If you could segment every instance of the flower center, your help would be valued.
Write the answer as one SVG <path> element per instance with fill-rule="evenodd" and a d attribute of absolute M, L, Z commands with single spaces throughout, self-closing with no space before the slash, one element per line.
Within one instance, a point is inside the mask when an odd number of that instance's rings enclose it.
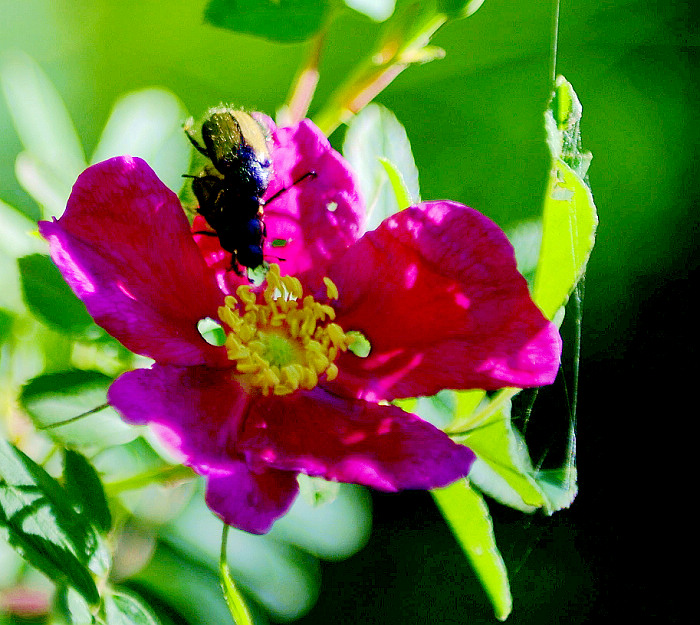
<path fill-rule="evenodd" d="M 226 335 L 225 345 L 229 359 L 235 362 L 239 380 L 245 385 L 262 389 L 263 394 L 287 395 L 299 389 L 313 389 L 321 379 L 332 380 L 338 375 L 338 369 L 334 362 L 340 351 L 346 351 L 355 340 L 352 335 L 346 334 L 338 324 L 334 323 L 335 311 L 331 306 L 316 302 L 312 296 L 303 296 L 303 290 L 298 278 L 280 275 L 279 265 L 272 264 L 267 275 L 267 285 L 262 294 L 262 302 L 258 302 L 259 297 L 251 291 L 251 285 L 242 285 L 237 288 L 236 297 L 230 296 L 225 297 L 225 305 L 219 308 L 219 318 L 232 330 Z M 324 278 L 329 299 L 338 299 L 338 289 L 329 278 Z"/>

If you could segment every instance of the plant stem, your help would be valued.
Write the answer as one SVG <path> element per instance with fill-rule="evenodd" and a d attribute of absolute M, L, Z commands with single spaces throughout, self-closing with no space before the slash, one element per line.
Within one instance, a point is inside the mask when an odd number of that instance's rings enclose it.
<path fill-rule="evenodd" d="M 146 486 L 153 483 L 161 483 L 186 479 L 194 477 L 194 473 L 190 468 L 183 465 L 177 465 L 164 467 L 149 471 L 127 478 L 104 484 L 106 495 L 113 496 L 124 491 L 133 490 Z"/>
<path fill-rule="evenodd" d="M 503 406 L 518 393 L 522 390 L 518 388 L 504 388 L 499 391 L 476 415 L 465 415 L 460 419 L 454 421 L 449 427 L 444 430 L 447 434 L 453 437 L 466 434 L 470 431 L 477 428 L 487 419 Z"/>
<path fill-rule="evenodd" d="M 327 26 L 325 26 L 312 40 L 307 56 L 295 79 L 286 104 L 283 108 L 278 121 L 282 126 L 288 126 L 296 123 L 306 116 L 317 86 L 320 74 L 319 68 L 322 50 L 327 32 Z"/>
<path fill-rule="evenodd" d="M 346 123 L 360 110 L 370 102 L 400 74 L 410 63 L 423 62 L 441 57 L 441 50 L 428 52 L 427 45 L 434 34 L 448 19 L 446 15 L 432 11 L 422 13 L 420 3 L 414 3 L 401 13 L 391 18 L 388 22 L 376 48 L 361 62 L 350 76 L 331 96 L 328 103 L 314 118 L 315 123 L 326 135 L 330 135 L 341 123 Z"/>
<path fill-rule="evenodd" d="M 253 625 L 253 621 L 247 606 L 241 594 L 237 588 L 231 575 L 227 562 L 227 545 L 229 526 L 224 523 L 223 527 L 219 565 L 220 581 L 226 602 L 232 617 L 236 625 Z"/>
<path fill-rule="evenodd" d="M 41 426 L 37 426 L 37 430 L 41 431 L 50 429 L 66 425 L 77 421 L 83 418 L 98 412 L 110 406 L 108 403 L 105 403 L 96 407 L 78 415 L 65 420 L 52 423 Z"/>

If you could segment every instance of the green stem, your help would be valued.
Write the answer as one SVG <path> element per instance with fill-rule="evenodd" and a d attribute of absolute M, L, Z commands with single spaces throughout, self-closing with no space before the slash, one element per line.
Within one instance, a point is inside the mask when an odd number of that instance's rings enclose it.
<path fill-rule="evenodd" d="M 348 78 L 331 96 L 328 103 L 314 118 L 315 123 L 326 135 L 330 135 L 341 123 L 346 123 L 395 79 L 409 64 L 438 58 L 439 53 L 431 57 L 425 54 L 426 47 L 433 35 L 448 19 L 445 14 L 429 11 L 421 15 L 420 3 L 413 3 L 402 13 L 389 20 L 376 48 L 361 62 Z"/>
<path fill-rule="evenodd" d="M 227 562 L 227 545 L 229 526 L 225 524 L 223 526 L 219 565 L 220 581 L 224 596 L 235 625 L 253 625 L 253 620 L 244 599 L 235 584 L 230 572 Z"/>
<path fill-rule="evenodd" d="M 37 430 L 46 430 L 70 424 L 90 415 L 98 412 L 110 406 L 108 403 L 105 403 L 78 415 L 62 421 L 56 422 L 41 426 L 37 427 Z"/>
<path fill-rule="evenodd" d="M 162 467 L 127 478 L 104 484 L 105 491 L 108 496 L 113 496 L 125 491 L 138 489 L 153 483 L 161 483 L 193 478 L 195 473 L 189 468 L 183 465 L 176 465 L 172 466 Z"/>
<path fill-rule="evenodd" d="M 454 437 L 458 435 L 465 434 L 476 428 L 498 410 L 503 407 L 505 403 L 514 397 L 514 396 L 522 390 L 518 388 L 505 388 L 500 390 L 486 406 L 476 415 L 464 415 L 462 418 L 451 423 L 449 427 L 444 430 L 447 434 Z"/>
<path fill-rule="evenodd" d="M 280 115 L 279 124 L 283 126 L 288 126 L 296 123 L 306 116 L 317 86 L 320 75 L 319 68 L 322 50 L 327 32 L 327 24 L 313 39 L 307 57 L 298 72 L 287 100 L 287 104 L 284 106 Z"/>

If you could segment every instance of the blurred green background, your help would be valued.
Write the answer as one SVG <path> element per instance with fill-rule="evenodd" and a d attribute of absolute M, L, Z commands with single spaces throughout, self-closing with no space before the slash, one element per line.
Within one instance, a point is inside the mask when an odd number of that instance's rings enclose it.
<path fill-rule="evenodd" d="M 594 153 L 589 175 L 600 218 L 597 242 L 586 277 L 579 417 L 580 494 L 572 508 L 549 519 L 527 516 L 494 506 L 496 535 L 510 569 L 515 600 L 512 623 L 581 623 L 619 614 L 666 614 L 633 571 L 649 563 L 644 549 L 631 538 L 641 523 L 657 532 L 670 522 L 647 507 L 649 480 L 653 480 L 656 453 L 649 449 L 649 429 L 658 444 L 667 435 L 658 418 L 669 400 L 668 388 L 683 381 L 673 364 L 691 350 L 690 304 L 685 289 L 697 271 L 696 155 L 698 142 L 698 32 L 694 2 L 665 2 L 658 0 L 562 0 L 556 70 L 572 83 L 583 103 L 583 146 Z M 447 51 L 446 59 L 408 69 L 377 98 L 405 125 L 419 169 L 423 199 L 451 198 L 477 208 L 506 228 L 540 212 L 548 162 L 542 117 L 551 85 L 553 2 L 525 0 L 487 0 L 473 17 L 446 25 L 432 41 Z M 283 102 L 307 47 L 303 44 L 278 45 L 203 24 L 204 0 L 0 0 L 0 54 L 18 49 L 30 55 L 49 76 L 64 99 L 88 153 L 92 153 L 115 99 L 127 92 L 156 85 L 173 91 L 194 117 L 222 101 L 273 114 Z M 369 546 L 346 562 L 324 565 L 324 581 L 318 605 L 300 622 L 415 623 L 493 622 L 492 611 L 427 494 L 375 496 L 375 529 Z M 314 111 L 365 51 L 378 26 L 363 15 L 347 13 L 334 23 L 326 43 Z M 21 148 L 4 101 L 0 100 L 0 199 L 36 218 L 38 209 L 14 178 L 14 161 Z M 544 394 L 533 415 L 555 429 L 566 417 L 560 393 Z M 337 147 L 342 143 L 343 128 L 331 138 Z"/>

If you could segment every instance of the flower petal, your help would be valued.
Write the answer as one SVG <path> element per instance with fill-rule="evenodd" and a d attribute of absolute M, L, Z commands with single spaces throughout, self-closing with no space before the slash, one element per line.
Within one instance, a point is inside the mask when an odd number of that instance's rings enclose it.
<path fill-rule="evenodd" d="M 272 134 L 272 157 L 274 173 L 265 198 L 269 203 L 264 208 L 267 237 L 264 257 L 274 263 L 279 256 L 282 273 L 297 275 L 312 270 L 314 276 L 323 275 L 330 259 L 341 252 L 359 237 L 365 216 L 365 209 L 350 167 L 340 154 L 333 149 L 321 131 L 307 119 L 291 127 L 275 129 Z M 297 182 L 303 175 L 313 171 L 316 175 Z M 288 189 L 274 199 L 269 199 L 283 189 Z"/>
<path fill-rule="evenodd" d="M 208 478 L 207 499 L 209 507 L 228 524 L 253 533 L 267 532 L 273 521 L 283 515 L 295 499 L 298 489 L 295 472 L 266 469 L 251 473 L 235 448 L 239 428 L 250 407 L 251 398 L 230 378 L 230 371 L 205 367 L 180 367 L 155 365 L 150 369 L 139 369 L 122 374 L 110 387 L 108 398 L 110 404 L 118 410 L 126 421 L 136 424 L 150 424 L 163 443 L 186 464 Z"/>
<path fill-rule="evenodd" d="M 107 400 L 127 422 L 140 425 L 150 424 L 163 442 L 186 464 L 203 474 L 232 470 L 237 461 L 235 447 L 238 431 L 250 405 L 250 397 L 230 378 L 230 370 L 209 368 L 204 366 L 188 367 L 155 364 L 149 369 L 138 369 L 124 373 L 110 386 Z"/>
<path fill-rule="evenodd" d="M 237 448 L 245 454 L 248 465 L 253 469 L 270 467 L 290 471 L 297 471 L 335 481 L 363 484 L 385 491 L 404 489 L 427 489 L 444 486 L 467 474 L 474 459 L 474 453 L 466 447 L 456 444 L 445 434 L 430 424 L 392 405 L 381 405 L 338 397 L 317 386 L 311 392 L 300 392 L 281 398 L 272 397 L 258 400 L 252 407 L 243 429 Z"/>
<path fill-rule="evenodd" d="M 274 521 L 285 514 L 296 498 L 299 488 L 295 472 L 268 469 L 260 473 L 252 473 L 242 461 L 229 474 L 212 476 L 208 480 L 206 495 L 207 505 L 227 524 L 252 533 L 261 534 L 268 532 Z"/>
<path fill-rule="evenodd" d="M 95 321 L 132 351 L 148 356 L 162 363 L 191 364 L 226 362 L 225 350 L 207 344 L 197 330 L 197 322 L 204 317 L 217 318 L 217 308 L 223 296 L 217 287 L 213 272 L 209 271 L 191 235 L 188 223 L 176 195 L 167 188 L 143 160 L 130 157 L 117 157 L 92 166 L 81 174 L 74 186 L 64 215 L 57 221 L 39 223 L 40 233 L 48 240 L 52 257 L 66 280 L 86 306 Z"/>
<path fill-rule="evenodd" d="M 530 298 L 526 281 L 517 271 L 513 251 L 505 235 L 493 222 L 476 211 L 453 201 L 427 202 L 395 214 L 351 247 L 328 272 L 340 291 L 336 321 L 346 330 L 361 330 L 372 345 L 370 355 L 364 359 L 345 352 L 337 362 L 341 375 L 328 387 L 341 394 L 374 400 L 434 394 L 441 389 L 483 388 L 489 390 L 506 386 L 527 387 L 551 383 L 557 374 L 562 343 L 555 325 L 548 322 Z"/>

